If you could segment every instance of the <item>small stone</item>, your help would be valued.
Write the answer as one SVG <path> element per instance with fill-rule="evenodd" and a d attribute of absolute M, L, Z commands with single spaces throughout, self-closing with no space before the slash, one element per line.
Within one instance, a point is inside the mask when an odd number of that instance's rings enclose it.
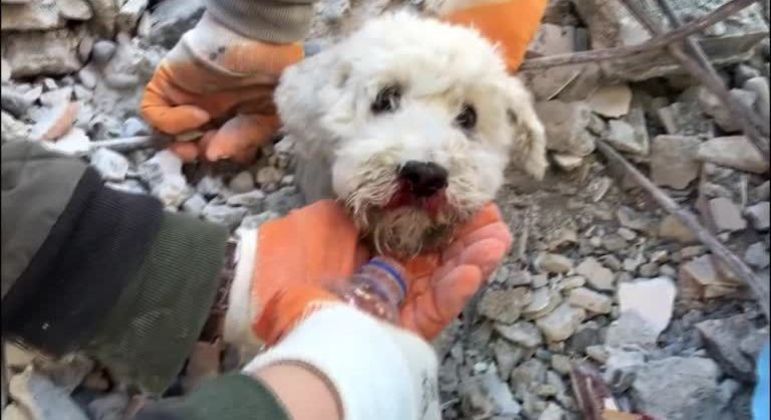
<path fill-rule="evenodd" d="M 54 143 L 44 142 L 43 145 L 49 148 L 65 154 L 74 155 L 83 155 L 89 152 L 90 148 L 90 139 L 85 132 L 85 131 L 77 127 L 72 127 L 69 131 Z"/>
<path fill-rule="evenodd" d="M 641 317 L 637 311 L 622 311 L 618 319 L 612 322 L 609 326 L 606 333 L 605 342 L 606 346 L 614 348 L 638 347 L 645 348 L 654 348 L 659 335 L 654 326 Z"/>
<path fill-rule="evenodd" d="M 534 263 L 535 266 L 539 271 L 551 273 L 566 273 L 573 268 L 573 261 L 569 258 L 559 254 L 543 253 L 537 256 Z"/>
<path fill-rule="evenodd" d="M 1 24 L 3 31 L 14 30 L 20 31 L 41 30 L 48 30 L 62 27 L 64 23 L 60 17 L 57 5 L 53 2 L 42 0 L 30 0 L 22 3 L 8 6 L 4 4 L 1 16 L 2 17 Z"/>
<path fill-rule="evenodd" d="M 666 265 L 659 266 L 659 275 L 670 278 L 676 278 L 677 276 L 677 272 L 675 268 L 670 265 Z"/>
<path fill-rule="evenodd" d="M 196 186 L 196 190 L 205 197 L 209 199 L 216 197 L 228 195 L 221 177 L 217 177 L 209 175 L 206 175 L 197 182 Z"/>
<path fill-rule="evenodd" d="M 565 290 L 570 290 L 578 288 L 584 286 L 586 283 L 586 279 L 581 276 L 571 276 L 559 281 L 558 288 L 560 291 Z"/>
<path fill-rule="evenodd" d="M 253 190 L 255 186 L 254 178 L 251 172 L 247 171 L 241 171 L 232 178 L 228 184 L 229 189 L 235 193 L 245 193 Z"/>
<path fill-rule="evenodd" d="M 645 363 L 645 358 L 643 353 L 637 350 L 610 348 L 605 347 L 608 352 L 608 357 L 605 363 L 605 371 L 603 377 L 605 381 L 612 390 L 619 393 L 625 392 L 632 384 L 635 378 L 636 371 Z"/>
<path fill-rule="evenodd" d="M 148 38 L 151 43 L 161 45 L 168 49 L 172 49 L 184 33 L 193 28 L 203 14 L 205 9 L 204 1 L 199 0 L 166 0 L 166 1 L 156 4 L 152 11 L 152 18 L 153 24 Z"/>
<path fill-rule="evenodd" d="M 478 307 L 481 314 L 493 320 L 506 324 L 510 324 L 514 322 L 519 318 L 522 308 L 528 305 L 532 302 L 532 293 L 530 289 L 522 287 L 508 290 L 498 290 L 488 289 L 480 301 Z"/>
<path fill-rule="evenodd" d="M 604 345 L 594 345 L 588 346 L 585 350 L 586 354 L 591 358 L 597 362 L 602 364 L 606 363 L 609 357 L 609 354 Z"/>
<path fill-rule="evenodd" d="M 504 380 L 507 380 L 513 368 L 522 358 L 524 351 L 519 347 L 514 346 L 504 339 L 498 339 L 492 343 L 492 347 L 496 363 L 499 371 Z"/>
<path fill-rule="evenodd" d="M 248 210 L 241 207 L 233 207 L 226 205 L 219 205 L 210 203 L 203 209 L 202 214 L 203 218 L 208 221 L 225 225 L 232 229 L 233 229 L 240 225 Z"/>
<path fill-rule="evenodd" d="M 661 135 L 653 138 L 651 156 L 651 177 L 654 183 L 661 186 L 667 186 L 677 189 L 684 189 L 697 177 L 700 166 L 696 158 L 700 143 L 699 138 L 674 135 Z"/>
<path fill-rule="evenodd" d="M 720 363 L 724 371 L 737 379 L 747 382 L 755 382 L 755 367 L 754 359 L 743 353 L 737 343 L 754 332 L 754 328 L 745 315 L 741 314 L 729 318 L 708 320 L 700 322 L 695 325 L 706 345 L 709 355 Z"/>
<path fill-rule="evenodd" d="M 0 112 L 0 119 L 2 138 L 2 142 L 7 142 L 24 141 L 29 140 L 30 134 L 30 127 L 23 123 L 4 111 Z"/>
<path fill-rule="evenodd" d="M 583 162 L 583 157 L 579 156 L 575 156 L 567 154 L 557 153 L 553 153 L 552 157 L 557 166 L 561 169 L 565 171 L 569 172 L 573 171 L 581 166 Z"/>
<path fill-rule="evenodd" d="M 613 252 L 622 250 L 627 247 L 627 243 L 625 239 L 620 235 L 611 233 L 612 234 L 605 235 L 602 239 L 602 246 L 607 250 Z"/>
<path fill-rule="evenodd" d="M 256 215 L 252 215 L 246 216 L 243 220 L 241 224 L 241 228 L 250 229 L 255 229 L 264 223 L 270 220 L 280 217 L 281 215 L 277 213 L 270 211 L 266 211 Z"/>
<path fill-rule="evenodd" d="M 628 85 L 617 85 L 601 87 L 594 92 L 589 98 L 589 104 L 593 111 L 596 113 L 609 118 L 617 118 L 627 114 L 629 110 L 632 98 L 632 92 Z"/>
<path fill-rule="evenodd" d="M 750 195 L 753 201 L 768 201 L 771 197 L 771 181 L 767 180 L 751 190 Z"/>
<path fill-rule="evenodd" d="M 566 375 L 570 373 L 572 369 L 572 363 L 570 357 L 560 354 L 553 354 L 550 361 L 552 369 L 561 374 Z"/>
<path fill-rule="evenodd" d="M 132 34 L 136 28 L 139 21 L 148 5 L 148 0 L 128 0 L 124 2 L 119 11 L 116 20 L 116 25 L 118 29 Z"/>
<path fill-rule="evenodd" d="M 696 157 L 700 160 L 743 171 L 762 174 L 769 170 L 769 163 L 745 136 L 729 136 L 727 137 L 719 137 L 713 138 L 699 145 Z"/>
<path fill-rule="evenodd" d="M 537 289 L 542 288 L 548 285 L 548 274 L 546 273 L 539 273 L 541 274 L 536 274 L 531 276 L 531 283 L 532 288 Z"/>
<path fill-rule="evenodd" d="M 511 325 L 507 325 L 498 323 L 495 324 L 495 330 L 503 337 L 515 344 L 529 348 L 536 348 L 542 344 L 542 338 L 541 333 L 537 327 L 532 323 L 523 321 L 519 321 Z"/>
<path fill-rule="evenodd" d="M 745 252 L 744 257 L 745 262 L 757 269 L 763 269 L 769 266 L 771 262 L 770 260 L 769 253 L 762 242 L 757 242 L 750 245 Z"/>
<path fill-rule="evenodd" d="M 616 215 L 620 224 L 624 227 L 636 231 L 645 231 L 650 224 L 651 221 L 638 212 L 631 208 L 626 206 L 622 206 L 617 210 Z"/>
<path fill-rule="evenodd" d="M 718 97 L 706 88 L 701 87 L 698 96 L 699 103 L 706 114 L 714 118 L 716 124 L 726 132 L 734 132 L 739 131 L 741 127 L 737 124 L 736 120 L 728 109 Z M 732 97 L 749 109 L 752 109 L 757 98 L 756 93 L 739 89 L 732 89 L 730 93 Z"/>
<path fill-rule="evenodd" d="M 637 234 L 632 230 L 622 227 L 621 227 L 617 230 L 617 234 L 627 241 L 632 241 L 637 238 Z"/>
<path fill-rule="evenodd" d="M 591 110 L 588 105 L 582 102 L 565 102 L 554 100 L 546 102 L 536 103 L 536 110 L 545 127 L 548 149 L 577 156 L 588 156 L 595 148 L 594 136 L 587 129 L 590 123 L 592 115 Z"/>
<path fill-rule="evenodd" d="M 64 18 L 70 20 L 86 21 L 92 18 L 93 14 L 90 5 L 84 0 L 59 0 L 57 1 L 59 8 L 59 14 Z"/>
<path fill-rule="evenodd" d="M 688 228 L 674 215 L 667 215 L 661 222 L 658 232 L 659 237 L 663 239 L 668 239 L 675 240 L 681 243 L 691 243 L 696 242 L 697 239 L 694 233 Z"/>
<path fill-rule="evenodd" d="M 257 172 L 256 181 L 263 188 L 269 185 L 274 185 L 274 186 L 279 184 L 283 175 L 282 171 L 274 167 L 270 166 L 267 166 L 262 168 Z"/>
<path fill-rule="evenodd" d="M 72 87 L 64 87 L 48 91 L 42 94 L 39 99 L 42 105 L 49 107 L 53 107 L 59 104 L 64 103 L 71 101 L 72 97 Z"/>
<path fill-rule="evenodd" d="M 563 303 L 552 312 L 536 321 L 536 324 L 541 330 L 549 341 L 563 341 L 570 337 L 575 331 L 578 326 L 585 318 L 585 313 L 583 309 L 573 307 L 567 303 Z"/>
<path fill-rule="evenodd" d="M 124 137 L 131 137 L 138 136 L 149 135 L 151 131 L 150 127 L 142 120 L 136 117 L 128 117 L 124 122 L 121 128 L 121 135 Z"/>
<path fill-rule="evenodd" d="M 746 209 L 746 215 L 754 228 L 759 231 L 768 231 L 771 223 L 771 203 L 768 201 L 764 201 L 751 206 Z"/>
<path fill-rule="evenodd" d="M 547 368 L 543 362 L 535 358 L 531 358 L 514 368 L 511 374 L 510 381 L 512 388 L 519 397 L 526 391 L 532 390 L 538 385 L 545 382 L 546 376 Z"/>
<path fill-rule="evenodd" d="M 678 278 L 684 293 L 690 297 L 703 298 L 710 298 L 719 297 L 734 292 L 739 286 L 735 281 L 726 279 L 722 276 L 714 263 L 711 254 L 706 254 L 692 260 L 680 266 Z"/>
<path fill-rule="evenodd" d="M 266 195 L 260 190 L 253 190 L 248 192 L 231 196 L 227 200 L 227 204 L 231 206 L 240 206 L 248 208 L 251 213 L 258 213 L 262 211 Z"/>
<path fill-rule="evenodd" d="M 19 118 L 25 115 L 27 111 L 36 99 L 14 89 L 10 86 L 3 86 L 3 88 L 0 92 L 0 102 L 3 110 L 6 111 L 15 117 Z"/>
<path fill-rule="evenodd" d="M 601 290 L 614 290 L 613 279 L 613 272 L 600 264 L 594 257 L 590 257 L 583 260 L 576 268 L 576 273 L 586 278 L 588 282 L 594 289 Z"/>
<path fill-rule="evenodd" d="M 184 212 L 197 216 L 200 216 L 207 204 L 207 202 L 203 196 L 198 193 L 193 193 L 188 199 L 183 202 L 181 207 Z"/>
<path fill-rule="evenodd" d="M 610 313 L 612 304 L 612 299 L 602 294 L 586 288 L 581 287 L 570 291 L 568 301 L 571 305 L 582 308 L 594 313 Z"/>
<path fill-rule="evenodd" d="M 527 319 L 537 319 L 551 312 L 561 303 L 562 299 L 560 293 L 555 290 L 551 290 L 547 287 L 542 287 L 533 292 L 532 302 L 521 311 Z"/>
<path fill-rule="evenodd" d="M 91 154 L 91 165 L 95 167 L 106 181 L 120 181 L 124 180 L 128 172 L 130 164 L 128 160 L 121 154 L 106 148 L 100 148 Z"/>
<path fill-rule="evenodd" d="M 727 231 L 732 232 L 743 230 L 747 227 L 747 222 L 742 216 L 740 208 L 728 198 L 720 197 L 709 200 L 709 206 L 711 217 L 717 229 L 721 232 Z"/>
<path fill-rule="evenodd" d="M 167 149 L 156 153 L 153 157 L 139 165 L 138 170 L 140 177 L 150 186 L 152 194 L 160 199 L 164 206 L 174 208 L 178 207 L 190 196 L 191 192 L 186 180 L 182 173 L 182 162 L 179 157 Z"/>
<path fill-rule="evenodd" d="M 755 103 L 755 109 L 763 120 L 768 120 L 771 116 L 771 107 L 769 89 L 769 82 L 767 77 L 754 77 L 744 82 L 743 89 L 747 91 L 752 92 L 756 95 L 757 99 Z"/>
<path fill-rule="evenodd" d="M 62 75 L 74 73 L 80 69 L 81 65 L 77 52 L 80 37 L 79 33 L 65 29 L 45 31 L 31 31 L 15 34 L 12 42 L 4 43 L 4 56 L 10 66 L 14 78 L 35 77 L 41 75 Z M 2 17 L 4 22 L 6 18 L 5 8 L 3 9 Z M 2 26 L 4 31 L 7 27 L 4 23 Z"/>
<path fill-rule="evenodd" d="M 744 64 L 740 64 L 735 67 L 734 72 L 734 86 L 742 86 L 749 80 L 755 77 L 760 77 L 761 75 L 759 71 L 752 67 L 748 65 Z"/>
<path fill-rule="evenodd" d="M 644 260 L 641 255 L 638 254 L 636 258 L 626 258 L 623 262 L 623 269 L 628 272 L 635 272 L 639 266 L 643 263 Z"/>
<path fill-rule="evenodd" d="M 677 288 L 670 278 L 662 277 L 651 279 L 637 279 L 637 281 L 620 284 L 618 290 L 618 300 L 621 313 L 632 311 L 636 313 L 651 326 L 656 333 L 660 334 L 669 324 L 674 308 L 674 304 Z"/>
<path fill-rule="evenodd" d="M 575 27 L 571 26 L 563 26 L 547 23 L 542 23 L 539 27 L 537 32 L 534 38 L 528 47 L 527 52 L 528 57 L 540 57 L 573 52 L 575 43 Z"/>
<path fill-rule="evenodd" d="M 637 369 L 636 376 L 631 391 L 632 401 L 637 410 L 655 418 L 668 419 L 690 419 L 705 418 L 705 413 L 713 413 L 707 417 L 716 419 L 721 418 L 720 413 L 724 403 L 720 397 L 720 392 L 717 381 L 720 374 L 720 369 L 712 360 L 703 358 L 696 358 L 671 357 L 646 363 Z"/>
<path fill-rule="evenodd" d="M 107 64 L 114 55 L 117 49 L 117 45 L 113 41 L 107 40 L 100 40 L 94 43 L 92 50 L 92 54 L 91 54 L 93 62 L 98 65 L 103 65 Z"/>
<path fill-rule="evenodd" d="M 89 89 L 95 89 L 97 82 L 97 75 L 95 71 L 91 65 L 87 65 L 78 71 L 77 76 L 82 85 Z"/>
<path fill-rule="evenodd" d="M 642 277 L 650 278 L 655 276 L 659 274 L 659 266 L 657 263 L 649 262 L 650 263 L 643 264 L 639 267 L 638 274 Z"/>

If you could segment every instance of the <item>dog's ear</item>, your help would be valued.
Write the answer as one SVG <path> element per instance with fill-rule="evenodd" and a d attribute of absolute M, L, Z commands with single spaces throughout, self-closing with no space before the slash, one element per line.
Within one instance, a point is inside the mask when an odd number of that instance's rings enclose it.
<path fill-rule="evenodd" d="M 546 141 L 544 128 L 537 115 L 533 106 L 532 97 L 520 80 L 514 77 L 510 77 L 506 80 L 504 90 L 507 96 L 507 116 L 512 129 L 512 159 L 515 165 L 538 180 L 542 179 L 548 166 L 546 155 Z"/>
<path fill-rule="evenodd" d="M 298 143 L 298 150 L 312 154 L 330 150 L 330 142 L 337 138 L 338 124 L 353 120 L 352 91 L 343 88 L 349 78 L 350 68 L 341 58 L 338 47 L 332 47 L 305 59 L 285 70 L 275 91 L 274 98 L 285 131 L 293 136 Z"/>

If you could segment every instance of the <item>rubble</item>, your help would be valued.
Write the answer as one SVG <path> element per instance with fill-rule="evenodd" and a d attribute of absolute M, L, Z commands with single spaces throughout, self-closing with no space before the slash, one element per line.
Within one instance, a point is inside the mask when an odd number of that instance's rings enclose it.
<path fill-rule="evenodd" d="M 613 290 L 614 288 L 613 284 L 614 280 L 612 271 L 606 268 L 593 257 L 590 257 L 583 260 L 576 268 L 576 273 L 586 278 L 589 284 L 596 290 L 605 291 Z"/>
<path fill-rule="evenodd" d="M 622 311 L 619 317 L 610 324 L 606 332 L 605 345 L 612 348 L 627 348 L 632 347 L 636 348 L 649 349 L 654 348 L 658 339 L 660 331 L 657 331 L 655 326 L 650 323 L 645 319 L 635 310 Z"/>
<path fill-rule="evenodd" d="M 604 139 L 606 141 L 617 150 L 621 152 L 644 156 L 648 154 L 650 146 L 647 137 L 639 134 L 632 125 L 622 120 L 611 120 L 608 125 L 608 131 Z"/>
<path fill-rule="evenodd" d="M 536 103 L 536 111 L 544 124 L 547 141 L 547 148 L 554 151 L 566 153 L 577 156 L 586 156 L 595 149 L 594 136 L 587 130 L 591 120 L 591 109 L 584 102 L 565 102 L 554 100 L 552 101 Z"/>
<path fill-rule="evenodd" d="M 681 265 L 679 269 L 678 278 L 681 293 L 687 297 L 701 299 L 708 299 L 728 295 L 736 292 L 741 286 L 734 281 L 724 277 L 714 264 L 713 258 L 710 254 L 706 254 Z"/>
<path fill-rule="evenodd" d="M 771 258 L 766 248 L 762 242 L 755 242 L 749 246 L 746 250 L 744 254 L 744 259 L 749 265 L 758 269 L 764 269 L 771 264 Z"/>
<path fill-rule="evenodd" d="M 594 112 L 605 117 L 612 118 L 619 118 L 629 113 L 632 96 L 632 92 L 628 85 L 622 84 L 620 85 L 603 86 L 590 95 L 589 100 L 589 105 Z"/>
<path fill-rule="evenodd" d="M 479 303 L 479 313 L 493 320 L 506 324 L 510 324 L 516 321 L 519 317 L 522 309 L 530 304 L 533 298 L 531 290 L 527 288 L 522 287 L 506 290 L 498 290 L 488 289 Z"/>
<path fill-rule="evenodd" d="M 675 135 L 660 135 L 653 139 L 651 150 L 651 180 L 658 185 L 681 189 L 685 188 L 698 176 L 699 166 L 696 155 L 700 142 L 697 138 Z"/>
<path fill-rule="evenodd" d="M 761 331 L 757 331 L 746 317 L 742 315 L 738 315 L 728 318 L 703 321 L 694 325 L 703 338 L 710 356 L 719 362 L 722 370 L 740 381 L 755 382 L 755 360 L 760 348 L 753 354 L 744 354 L 737 344 L 747 337 L 753 334 L 758 334 L 761 338 L 766 335 Z"/>
<path fill-rule="evenodd" d="M 677 292 L 676 286 L 672 280 L 666 277 L 660 277 L 651 279 L 638 279 L 634 281 L 620 284 L 618 290 L 618 301 L 621 314 L 630 311 L 637 313 L 645 321 L 659 334 L 668 326 L 674 310 L 675 297 Z"/>
<path fill-rule="evenodd" d="M 43 74 L 50 75 L 62 75 L 78 71 L 81 66 L 77 52 L 79 41 L 79 33 L 66 29 L 41 32 L 25 32 L 21 35 L 14 37 L 13 42 L 3 42 L 4 56 L 10 67 L 14 78 L 30 77 Z"/>
<path fill-rule="evenodd" d="M 540 330 L 531 322 L 520 321 L 510 325 L 496 323 L 495 329 L 502 337 L 515 344 L 529 348 L 538 348 L 543 342 Z"/>
<path fill-rule="evenodd" d="M 764 201 L 751 206 L 746 209 L 745 212 L 747 218 L 755 229 L 759 231 L 768 231 L 771 224 L 771 203 L 768 201 Z"/>
<path fill-rule="evenodd" d="M 565 340 L 571 336 L 581 322 L 585 319 L 586 315 L 585 311 L 580 308 L 576 308 L 567 303 L 563 303 L 553 311 L 547 315 L 536 320 L 536 325 L 540 328 L 547 340 L 554 342 Z"/>
<path fill-rule="evenodd" d="M 709 206 L 711 218 L 714 224 L 719 231 L 728 231 L 733 232 L 742 230 L 747 227 L 747 222 L 742 216 L 740 208 L 729 199 L 722 197 L 718 197 L 709 201 Z"/>
<path fill-rule="evenodd" d="M 129 161 L 121 154 L 105 148 L 100 148 L 91 154 L 90 161 L 91 165 L 95 167 L 99 171 L 103 178 L 109 181 L 123 181 L 128 173 L 130 165 Z"/>
<path fill-rule="evenodd" d="M 542 253 L 534 260 L 534 266 L 540 271 L 551 273 L 565 273 L 569 271 L 573 268 L 573 261 L 570 259 L 562 255 L 549 253 Z"/>
<path fill-rule="evenodd" d="M 570 290 L 568 301 L 571 305 L 582 308 L 594 313 L 606 314 L 611 312 L 612 301 L 609 297 L 586 288 L 581 287 Z"/>
<path fill-rule="evenodd" d="M 771 106 L 769 96 L 769 82 L 767 77 L 754 77 L 744 82 L 743 87 L 745 91 L 754 93 L 756 96 L 756 100 L 754 104 L 754 110 L 759 113 L 760 118 L 767 122 L 771 116 Z"/>
<path fill-rule="evenodd" d="M 659 226 L 658 233 L 659 237 L 663 239 L 672 239 L 684 244 L 696 242 L 696 235 L 688 228 L 674 215 L 667 215 L 662 220 Z"/>
<path fill-rule="evenodd" d="M 768 160 L 763 157 L 754 147 L 746 137 L 742 136 L 731 136 L 727 137 L 719 137 L 711 139 L 703 143 L 698 146 L 697 159 L 744 171 L 761 174 L 766 172 L 769 168 Z"/>
<path fill-rule="evenodd" d="M 701 88 L 698 98 L 701 106 L 705 113 L 709 115 L 714 119 L 716 124 L 722 129 L 727 132 L 739 132 L 741 128 L 736 120 L 728 110 L 716 96 L 705 88 Z M 753 109 L 758 95 L 754 92 L 738 89 L 732 89 L 730 92 L 733 97 L 748 109 Z"/>

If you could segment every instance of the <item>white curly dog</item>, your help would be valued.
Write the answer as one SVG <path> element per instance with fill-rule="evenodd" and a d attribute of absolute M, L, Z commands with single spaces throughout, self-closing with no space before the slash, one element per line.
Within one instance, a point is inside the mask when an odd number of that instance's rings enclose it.
<path fill-rule="evenodd" d="M 543 128 L 534 111 L 530 95 L 519 81 L 507 73 L 504 63 L 494 47 L 474 30 L 400 12 L 372 20 L 345 40 L 287 69 L 276 91 L 276 102 L 286 135 L 293 138 L 298 159 L 298 182 L 308 202 L 334 196 L 346 204 L 358 226 L 377 251 L 406 256 L 439 246 L 449 239 L 455 227 L 492 199 L 504 181 L 504 170 L 510 161 L 536 178 L 541 178 L 547 166 Z"/>

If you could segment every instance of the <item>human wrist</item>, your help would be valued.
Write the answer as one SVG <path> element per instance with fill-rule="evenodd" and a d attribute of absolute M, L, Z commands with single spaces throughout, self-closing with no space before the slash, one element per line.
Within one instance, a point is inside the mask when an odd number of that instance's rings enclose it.
<path fill-rule="evenodd" d="M 288 361 L 267 366 L 249 375 L 259 380 L 273 392 L 291 418 L 295 420 L 313 420 L 317 419 L 332 420 L 342 418 L 342 403 L 335 387 L 325 375 L 313 366 L 304 363 L 293 361 Z"/>

